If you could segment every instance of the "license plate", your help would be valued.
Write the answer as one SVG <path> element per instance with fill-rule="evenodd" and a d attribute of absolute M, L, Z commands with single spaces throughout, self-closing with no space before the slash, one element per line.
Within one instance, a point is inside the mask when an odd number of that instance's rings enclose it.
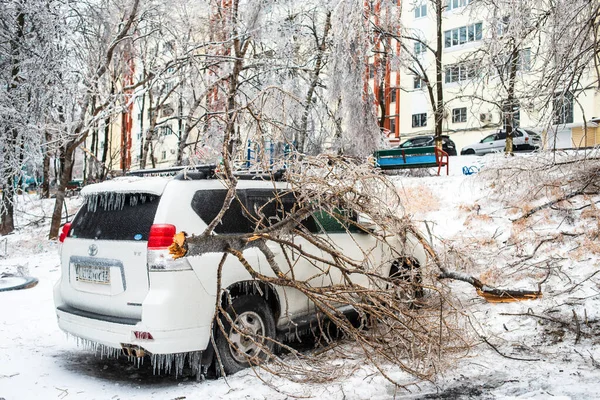
<path fill-rule="evenodd" d="M 76 273 L 76 280 L 82 282 L 102 284 L 110 284 L 110 267 L 91 266 L 79 265 L 75 265 Z"/>

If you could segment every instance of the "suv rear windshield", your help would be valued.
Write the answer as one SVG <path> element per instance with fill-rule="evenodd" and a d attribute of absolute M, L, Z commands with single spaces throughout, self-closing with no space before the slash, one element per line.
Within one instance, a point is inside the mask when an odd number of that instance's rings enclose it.
<path fill-rule="evenodd" d="M 69 233 L 69 237 L 89 239 L 114 240 L 148 240 L 149 231 L 154 219 L 159 202 L 160 196 L 144 193 L 123 193 L 105 192 L 107 193 L 94 194 L 86 196 L 83 204 L 72 223 Z"/>

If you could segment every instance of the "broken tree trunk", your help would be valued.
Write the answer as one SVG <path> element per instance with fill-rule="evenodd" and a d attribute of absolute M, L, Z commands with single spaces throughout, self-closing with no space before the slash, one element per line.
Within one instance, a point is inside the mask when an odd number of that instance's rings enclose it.
<path fill-rule="evenodd" d="M 537 291 L 527 290 L 515 290 L 495 288 L 485 284 L 478 279 L 472 276 L 452 271 L 448 271 L 441 263 L 435 252 L 421 233 L 416 230 L 412 230 L 413 233 L 421 243 L 427 253 L 435 263 L 441 272 L 438 276 L 438 279 L 451 279 L 466 282 L 475 287 L 478 295 L 482 297 L 491 303 L 503 303 L 527 300 L 541 299 L 542 295 L 540 286 Z"/>

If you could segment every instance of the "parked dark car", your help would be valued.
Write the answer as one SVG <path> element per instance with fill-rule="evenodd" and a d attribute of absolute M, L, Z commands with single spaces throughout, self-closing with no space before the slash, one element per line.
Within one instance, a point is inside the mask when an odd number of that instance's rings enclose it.
<path fill-rule="evenodd" d="M 434 135 L 425 135 L 423 136 L 418 136 L 408 139 L 399 145 L 398 148 L 410 148 L 417 147 L 434 146 Z M 457 155 L 456 144 L 446 135 L 442 135 L 442 148 L 448 155 L 453 156 Z"/>

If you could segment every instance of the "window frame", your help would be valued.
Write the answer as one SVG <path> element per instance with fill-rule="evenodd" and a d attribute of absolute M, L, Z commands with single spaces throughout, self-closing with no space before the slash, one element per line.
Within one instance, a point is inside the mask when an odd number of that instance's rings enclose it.
<path fill-rule="evenodd" d="M 421 56 L 426 53 L 427 49 L 426 45 L 424 43 L 417 41 L 415 41 L 414 44 L 414 53 L 416 57 Z"/>
<path fill-rule="evenodd" d="M 427 125 L 427 113 L 415 113 L 417 114 L 412 114 L 412 127 L 415 128 L 422 127 L 426 127 Z"/>
<path fill-rule="evenodd" d="M 470 4 L 471 0 L 447 0 L 446 5 L 446 11 L 449 11 L 459 9 L 465 7 Z"/>
<path fill-rule="evenodd" d="M 427 3 L 424 1 L 421 2 L 416 4 L 414 10 L 414 18 L 416 19 L 423 18 L 427 16 Z"/>
<path fill-rule="evenodd" d="M 553 99 L 553 107 L 554 121 L 555 125 L 563 125 L 575 122 L 574 121 L 574 97 L 571 91 L 555 93 Z"/>
<path fill-rule="evenodd" d="M 461 82 L 473 79 L 478 75 L 478 71 L 477 64 L 473 62 L 462 62 L 464 63 L 453 64 L 449 64 L 445 66 L 444 73 L 445 74 L 444 83 L 448 84 Z"/>
<path fill-rule="evenodd" d="M 424 80 L 419 76 L 414 76 L 413 79 L 413 89 L 418 90 L 423 89 L 424 85 Z"/>
<path fill-rule="evenodd" d="M 452 111 L 452 123 L 466 123 L 467 121 L 467 107 L 459 107 L 457 108 L 453 108 Z"/>
<path fill-rule="evenodd" d="M 475 23 L 458 27 L 444 31 L 444 48 L 450 48 L 470 43 L 481 41 L 483 37 L 483 27 L 482 22 L 477 22 Z"/>

